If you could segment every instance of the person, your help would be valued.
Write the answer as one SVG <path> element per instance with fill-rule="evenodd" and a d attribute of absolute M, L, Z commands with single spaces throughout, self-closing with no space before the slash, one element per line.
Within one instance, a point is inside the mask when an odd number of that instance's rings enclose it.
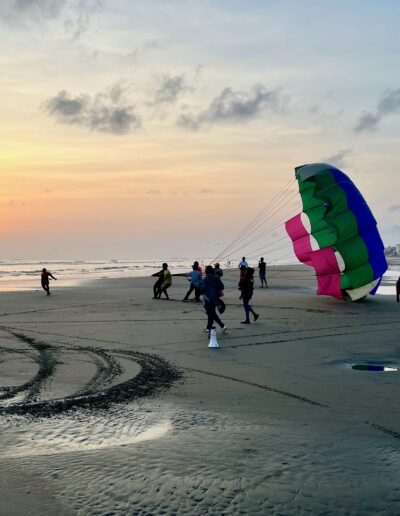
<path fill-rule="evenodd" d="M 153 299 L 157 299 L 159 296 L 159 291 L 161 290 L 161 286 L 163 282 L 164 278 L 164 269 L 161 269 L 160 271 L 153 274 L 152 273 L 152 277 L 159 277 L 153 286 Z"/>
<path fill-rule="evenodd" d="M 240 267 L 240 274 L 238 286 L 239 290 L 241 289 L 241 286 L 244 281 L 246 277 L 246 275 L 247 267 L 243 265 L 243 266 Z"/>
<path fill-rule="evenodd" d="M 220 278 L 215 276 L 212 265 L 207 265 L 205 271 L 206 276 L 202 282 L 201 287 L 204 300 L 204 306 L 208 319 L 205 331 L 210 334 L 214 322 L 219 325 L 224 333 L 227 331 L 227 327 L 220 319 L 216 312 L 217 305 L 220 298 L 223 294 L 224 286 Z"/>
<path fill-rule="evenodd" d="M 215 263 L 214 268 L 214 273 L 216 276 L 221 278 L 223 276 L 223 272 L 221 268 L 219 263 Z"/>
<path fill-rule="evenodd" d="M 44 268 L 42 269 L 41 278 L 41 284 L 42 288 L 46 291 L 48 296 L 50 295 L 49 283 L 49 279 L 51 278 L 55 280 L 57 280 L 51 273 L 46 270 L 46 268 Z"/>
<path fill-rule="evenodd" d="M 245 257 L 242 257 L 242 259 L 240 263 L 239 264 L 239 269 L 243 269 L 241 268 L 243 267 L 247 268 L 248 266 L 248 262 L 247 262 Z"/>
<path fill-rule="evenodd" d="M 262 288 L 265 286 L 262 284 L 266 283 L 265 284 L 266 289 L 268 286 L 266 279 L 266 262 L 265 262 L 263 257 L 261 257 L 261 258 L 258 265 L 259 271 L 259 276 L 261 283 L 261 288 Z"/>
<path fill-rule="evenodd" d="M 168 301 L 170 299 L 168 295 L 167 290 L 172 284 L 172 277 L 170 271 L 168 270 L 168 266 L 167 262 L 162 264 L 163 272 L 163 280 L 159 288 L 158 295 L 159 300 L 161 298 L 161 294 L 164 293 L 165 296 Z"/>
<path fill-rule="evenodd" d="M 195 293 L 195 301 L 200 302 L 201 291 L 200 287 L 202 279 L 202 274 L 199 269 L 199 265 L 198 261 L 194 261 L 192 268 L 192 271 L 185 276 L 190 280 L 190 286 L 183 300 L 183 301 L 187 301 L 194 289 Z"/>
<path fill-rule="evenodd" d="M 253 277 L 254 273 L 254 268 L 248 268 L 246 272 L 245 278 L 240 287 L 241 291 L 241 296 L 240 296 L 243 301 L 243 305 L 245 312 L 246 317 L 244 321 L 241 321 L 241 324 L 250 324 L 250 318 L 249 316 L 252 312 L 255 322 L 259 318 L 259 314 L 258 314 L 253 310 L 251 304 L 250 306 L 250 301 L 253 295 L 254 287 L 254 281 Z"/>
<path fill-rule="evenodd" d="M 397 302 L 399 302 L 400 300 L 400 275 L 396 283 L 396 292 Z"/>

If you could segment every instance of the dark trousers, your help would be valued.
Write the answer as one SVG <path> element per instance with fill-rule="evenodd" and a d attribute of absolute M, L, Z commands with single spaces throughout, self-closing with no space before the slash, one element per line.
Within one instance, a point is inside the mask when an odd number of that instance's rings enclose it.
<path fill-rule="evenodd" d="M 194 289 L 195 293 L 195 299 L 196 301 L 200 301 L 200 298 L 201 292 L 199 287 L 195 287 L 195 286 L 191 284 L 189 289 L 184 298 L 186 300 L 187 300 Z"/>
<path fill-rule="evenodd" d="M 397 302 L 399 302 L 400 300 L 400 279 L 396 284 L 396 292 Z"/>
<path fill-rule="evenodd" d="M 247 320 L 249 317 L 250 311 L 254 316 L 254 312 L 251 305 L 250 304 L 250 299 L 252 298 L 247 298 L 243 297 L 243 306 L 245 311 L 246 317 Z"/>
<path fill-rule="evenodd" d="M 50 293 L 49 287 L 49 283 L 47 282 L 42 282 L 41 285 L 42 283 L 42 287 L 47 293 L 48 296 Z"/>
<path fill-rule="evenodd" d="M 153 288 L 154 298 L 157 298 L 159 294 L 160 288 L 161 290 L 161 285 L 163 280 L 162 279 L 158 279 L 154 285 Z"/>
<path fill-rule="evenodd" d="M 214 321 L 222 328 L 225 326 L 219 317 L 216 312 L 216 304 L 208 302 L 206 302 L 205 305 L 205 310 L 208 317 L 207 328 L 209 331 L 212 328 Z"/>

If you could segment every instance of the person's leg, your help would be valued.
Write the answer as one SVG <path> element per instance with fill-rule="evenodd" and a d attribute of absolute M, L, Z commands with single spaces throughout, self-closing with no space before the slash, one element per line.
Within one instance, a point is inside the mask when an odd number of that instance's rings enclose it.
<path fill-rule="evenodd" d="M 243 306 L 245 311 L 246 319 L 241 323 L 245 324 L 250 324 L 249 314 L 250 312 L 249 300 L 245 298 L 243 298 Z"/>
<path fill-rule="evenodd" d="M 216 307 L 214 307 L 214 321 L 222 328 L 226 327 L 225 326 L 224 323 L 223 323 L 218 315 L 215 310 Z"/>
<path fill-rule="evenodd" d="M 42 283 L 42 288 L 46 291 L 47 295 L 50 295 L 49 284 L 50 283 Z"/>
<path fill-rule="evenodd" d="M 157 280 L 153 287 L 154 298 L 157 298 L 159 290 L 160 284 L 161 284 L 160 280 Z"/>
<path fill-rule="evenodd" d="M 167 287 L 163 289 L 163 291 L 165 295 L 168 300 L 170 299 L 168 294 L 167 289 L 170 287 Z"/>
<path fill-rule="evenodd" d="M 195 292 L 195 299 L 196 301 L 200 301 L 200 299 L 201 291 L 199 287 L 196 287 L 194 288 Z"/>
<path fill-rule="evenodd" d="M 213 314 L 212 305 L 211 305 L 208 303 L 205 304 L 205 309 L 208 319 L 206 329 L 209 331 L 211 331 L 213 324 L 214 319 Z"/>
<path fill-rule="evenodd" d="M 398 283 L 396 284 L 396 288 L 397 302 L 399 302 L 400 300 L 400 283 Z"/>
<path fill-rule="evenodd" d="M 255 312 L 250 304 L 248 304 L 249 309 L 249 313 L 250 311 L 253 315 L 254 319 L 255 322 L 259 317 L 259 314 L 258 314 Z"/>
<path fill-rule="evenodd" d="M 189 289 L 186 294 L 184 298 L 184 300 L 187 300 L 195 288 L 192 284 L 191 284 Z"/>

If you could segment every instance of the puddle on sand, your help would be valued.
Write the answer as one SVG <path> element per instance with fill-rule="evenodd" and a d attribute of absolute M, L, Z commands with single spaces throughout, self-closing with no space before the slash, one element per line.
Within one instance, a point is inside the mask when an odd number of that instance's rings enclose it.
<path fill-rule="evenodd" d="M 72 415 L 48 419 L 26 420 L 20 417 L 18 427 L 12 426 L 2 430 L 2 458 L 11 458 L 61 454 L 90 451 L 123 446 L 163 438 L 172 428 L 171 419 L 166 413 L 156 414 L 149 411 L 143 411 L 136 406 L 123 406 L 123 410 L 118 406 L 106 412 L 89 413 L 79 412 Z"/>

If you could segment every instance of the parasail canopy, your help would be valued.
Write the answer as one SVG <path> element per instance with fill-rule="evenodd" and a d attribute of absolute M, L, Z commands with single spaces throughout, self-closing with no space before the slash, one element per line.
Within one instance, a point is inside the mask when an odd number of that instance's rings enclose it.
<path fill-rule="evenodd" d="M 377 228 L 377 223 L 364 198 L 349 177 L 337 168 L 325 163 L 318 163 L 295 167 L 295 173 L 303 206 L 302 212 L 286 222 L 285 227 L 293 243 L 294 252 L 300 261 L 314 268 L 317 276 L 319 295 L 329 295 L 342 299 L 354 301 L 360 299 L 368 294 L 375 294 L 387 267 L 383 244 Z"/>

